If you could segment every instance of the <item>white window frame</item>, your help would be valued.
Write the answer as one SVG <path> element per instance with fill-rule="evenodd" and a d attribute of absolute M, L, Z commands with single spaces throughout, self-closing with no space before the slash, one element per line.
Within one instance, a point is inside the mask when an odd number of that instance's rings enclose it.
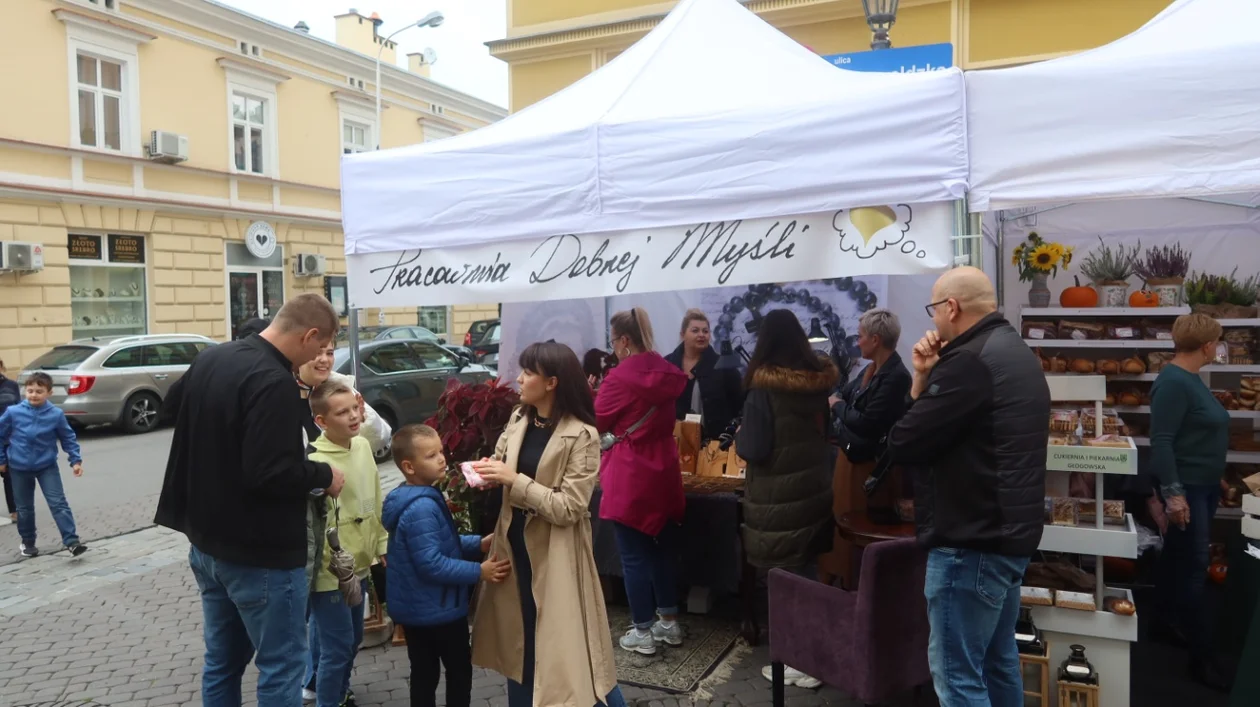
<path fill-rule="evenodd" d="M 277 178 L 279 174 L 278 105 L 277 84 L 281 79 L 262 71 L 255 71 L 241 64 L 219 60 L 225 71 L 227 89 L 225 107 L 227 119 L 227 146 L 229 171 L 234 174 Z M 234 130 L 236 122 L 232 111 L 234 98 L 237 94 L 262 101 L 264 106 L 263 145 L 264 170 L 259 172 L 236 168 Z"/>
<path fill-rule="evenodd" d="M 138 44 L 149 41 L 149 37 L 121 28 L 106 29 L 89 19 L 71 19 L 70 13 L 59 15 L 65 23 L 67 32 L 68 90 L 70 114 L 70 145 L 74 148 L 108 154 L 141 157 L 144 142 L 141 138 L 139 122 L 140 110 L 140 90 Z M 116 150 L 98 145 L 94 146 L 82 144 L 79 131 L 78 83 L 78 57 L 79 53 L 119 64 L 122 68 L 119 124 L 120 128 L 120 148 Z M 98 114 L 98 125 L 103 125 L 103 116 Z M 103 139 L 103 133 L 98 130 L 98 143 Z"/>
<path fill-rule="evenodd" d="M 345 93 L 341 91 L 336 91 L 332 94 L 338 103 L 339 115 L 337 144 L 341 146 L 341 154 L 345 155 L 345 149 L 349 146 L 344 139 L 345 126 L 349 123 L 356 125 L 365 129 L 365 151 L 375 151 L 380 145 L 374 102 L 368 98 Z M 387 107 L 382 105 L 383 110 Z"/>
<path fill-rule="evenodd" d="M 370 151 L 374 150 L 373 131 L 370 125 L 351 119 L 344 119 L 342 123 L 342 154 L 352 154 Z M 357 144 L 352 141 L 345 140 L 345 130 L 348 128 L 361 130 L 363 134 L 363 144 Z"/>

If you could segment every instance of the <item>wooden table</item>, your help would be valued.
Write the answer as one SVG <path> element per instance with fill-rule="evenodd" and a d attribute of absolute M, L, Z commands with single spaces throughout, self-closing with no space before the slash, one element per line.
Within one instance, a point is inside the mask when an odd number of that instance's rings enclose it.
<path fill-rule="evenodd" d="M 864 547 L 876 542 L 915 537 L 915 523 L 901 523 L 890 525 L 872 523 L 865 510 L 845 512 L 837 520 L 837 528 L 842 537 L 857 546 Z"/>

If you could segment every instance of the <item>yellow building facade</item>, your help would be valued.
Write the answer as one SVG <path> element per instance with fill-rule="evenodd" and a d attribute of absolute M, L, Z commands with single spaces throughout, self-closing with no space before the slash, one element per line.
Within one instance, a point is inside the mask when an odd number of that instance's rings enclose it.
<path fill-rule="evenodd" d="M 6 110 L 0 112 L 0 306 L 0 358 L 14 371 L 51 347 L 76 338 L 149 333 L 194 333 L 225 340 L 245 318 L 271 315 L 286 298 L 307 290 L 329 294 L 337 305 L 344 290 L 345 263 L 340 219 L 339 164 L 344 153 L 436 140 L 499 120 L 506 111 L 430 80 L 421 56 L 408 57 L 410 71 L 397 67 L 393 42 L 383 46 L 382 109 L 378 126 L 374 103 L 375 55 L 385 42 L 378 34 L 379 21 L 352 12 L 336 17 L 336 43 L 201 0 L 19 0 L 6 3 L 0 30 L 0 61 L 9 83 Z M 468 307 L 367 311 L 364 324 L 423 324 L 459 340 L 472 320 L 497 316 L 496 304 Z M 25 264 L 28 257 L 42 255 L 43 269 L 32 270 Z"/>
<path fill-rule="evenodd" d="M 954 47 L 954 65 L 967 69 L 982 69 L 1046 60 L 1103 45 L 1135 30 L 1170 4 L 1170 0 L 902 0 L 891 36 L 895 48 L 949 42 Z M 676 3 L 635 0 L 507 0 L 508 37 L 489 43 L 492 54 L 510 64 L 510 109 L 517 111 L 567 86 L 608 62 L 652 29 Z M 871 37 L 860 0 L 747 0 L 744 5 L 797 41 L 823 55 L 869 50 Z M 755 46 L 745 56 L 730 56 L 731 63 L 757 62 Z"/>

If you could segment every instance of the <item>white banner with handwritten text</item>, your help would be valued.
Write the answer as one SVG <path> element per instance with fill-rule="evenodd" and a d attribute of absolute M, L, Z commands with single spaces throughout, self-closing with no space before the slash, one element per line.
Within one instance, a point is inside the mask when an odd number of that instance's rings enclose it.
<path fill-rule="evenodd" d="M 440 249 L 396 251 L 347 256 L 350 303 L 352 308 L 542 301 L 865 275 L 898 275 L 940 272 L 952 264 L 953 206 L 947 202 L 922 205 L 888 205 L 769 219 L 708 222 L 669 228 L 582 235 L 566 234 L 544 238 Z"/>

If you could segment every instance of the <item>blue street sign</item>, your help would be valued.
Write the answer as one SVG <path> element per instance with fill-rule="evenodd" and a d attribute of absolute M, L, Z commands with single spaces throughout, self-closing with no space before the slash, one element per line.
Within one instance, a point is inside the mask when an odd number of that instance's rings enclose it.
<path fill-rule="evenodd" d="M 952 67 L 953 48 L 951 43 L 935 44 L 885 49 L 823 56 L 823 58 L 838 66 L 847 70 L 869 72 L 896 72 L 907 73 L 943 70 Z"/>

